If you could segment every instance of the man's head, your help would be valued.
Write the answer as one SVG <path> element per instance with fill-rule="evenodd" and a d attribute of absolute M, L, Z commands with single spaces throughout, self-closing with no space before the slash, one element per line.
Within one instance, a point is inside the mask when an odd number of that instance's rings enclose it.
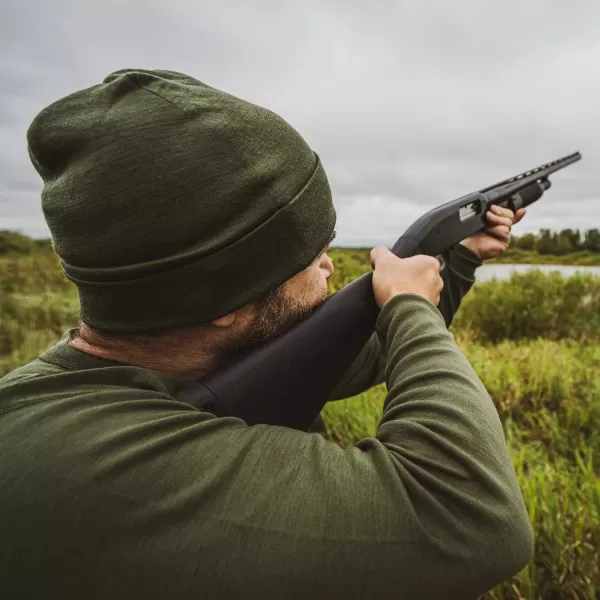
<path fill-rule="evenodd" d="M 333 264 L 327 253 L 328 245 L 307 268 L 261 298 L 209 323 L 194 326 L 135 334 L 100 332 L 82 322 L 71 345 L 90 353 L 124 363 L 133 364 L 176 373 L 184 377 L 196 379 L 217 368 L 224 365 L 255 346 L 280 335 L 307 316 L 324 301 L 327 295 L 327 279 L 335 273 Z"/>
<path fill-rule="evenodd" d="M 274 327 L 307 312 L 327 291 L 320 256 L 332 237 L 336 217 L 327 178 L 317 155 L 288 123 L 270 111 L 220 91 L 183 74 L 165 71 L 123 70 L 109 75 L 102 83 L 77 92 L 47 107 L 35 118 L 27 133 L 31 160 L 45 182 L 41 203 L 65 274 L 77 285 L 81 303 L 81 318 L 88 328 L 115 339 L 165 338 L 161 333 L 197 327 L 227 345 L 234 338 L 250 343 L 272 332 Z"/>

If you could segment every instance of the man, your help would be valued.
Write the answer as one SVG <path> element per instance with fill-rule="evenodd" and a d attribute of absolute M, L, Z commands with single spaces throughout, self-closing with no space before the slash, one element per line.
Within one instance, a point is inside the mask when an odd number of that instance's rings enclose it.
<path fill-rule="evenodd" d="M 377 435 L 345 450 L 316 434 L 267 425 L 248 426 L 239 418 L 218 418 L 176 400 L 184 383 L 203 376 L 243 349 L 282 332 L 324 300 L 333 265 L 325 252 L 334 232 L 335 214 L 323 166 L 297 132 L 275 114 L 172 71 L 123 70 L 48 107 L 35 118 L 28 132 L 30 157 L 44 181 L 42 205 L 64 272 L 78 286 L 82 323 L 38 359 L 0 380 L 1 521 L 0 582 L 5 598 L 145 598 L 473 598 L 525 567 L 532 550 L 532 533 L 498 417 L 487 392 L 446 329 L 479 264 L 507 247 L 511 225 L 524 215 L 501 209 L 489 213 L 490 227 L 454 251 L 443 282 L 435 259 L 421 255 L 402 261 L 380 246 L 371 252 L 374 294 L 381 311 L 374 334 L 331 398 L 347 397 L 385 380 L 388 393 Z"/>

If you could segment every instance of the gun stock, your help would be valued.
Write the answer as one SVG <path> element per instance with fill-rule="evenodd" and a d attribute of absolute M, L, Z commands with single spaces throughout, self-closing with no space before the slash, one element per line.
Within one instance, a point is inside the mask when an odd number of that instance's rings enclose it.
<path fill-rule="evenodd" d="M 251 425 L 262 423 L 307 430 L 317 417 L 338 383 L 373 333 L 379 311 L 372 291 L 372 272 L 360 277 L 332 295 L 308 316 L 282 335 L 259 346 L 233 363 L 211 373 L 207 376 L 182 388 L 178 399 L 215 415 L 239 417 Z M 581 159 L 581 154 L 576 152 L 476 192 L 446 203 L 426 213 L 408 228 L 391 249 L 400 259 L 419 254 L 445 257 L 455 244 L 486 226 L 486 214 L 490 204 L 499 204 L 515 210 L 537 201 L 550 186 L 549 175 Z"/>

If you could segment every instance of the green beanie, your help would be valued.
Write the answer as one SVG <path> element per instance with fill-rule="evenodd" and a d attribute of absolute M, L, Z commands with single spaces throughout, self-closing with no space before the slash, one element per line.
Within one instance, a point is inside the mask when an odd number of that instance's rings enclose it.
<path fill-rule="evenodd" d="M 77 92 L 47 107 L 34 119 L 28 131 L 29 155 L 44 182 L 42 206 L 63 271 L 79 288 L 81 319 L 96 329 L 113 332 L 141 332 L 208 322 L 260 298 L 310 265 L 331 238 L 336 218 L 328 182 L 319 158 L 291 126 L 274 113 L 209 86 L 183 74 L 168 71 L 120 70 L 108 76 L 102 83 Z"/>

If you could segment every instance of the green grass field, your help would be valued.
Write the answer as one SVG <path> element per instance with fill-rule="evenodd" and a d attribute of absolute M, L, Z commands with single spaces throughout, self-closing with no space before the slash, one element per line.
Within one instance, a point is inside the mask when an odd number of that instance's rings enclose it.
<path fill-rule="evenodd" d="M 600 592 L 600 279 L 580 275 L 568 279 L 534 272 L 515 276 L 509 281 L 494 281 L 476 286 L 465 299 L 451 330 L 487 388 L 498 409 L 535 533 L 535 556 L 523 571 L 488 594 L 486 598 L 537 599 L 595 599 Z M 61 274 L 55 257 L 44 247 L 28 254 L 0 256 L 0 376 L 32 359 L 56 341 L 64 330 L 77 324 L 77 298 L 74 288 Z M 386 393 L 384 384 L 353 398 L 328 404 L 324 411 L 330 440 L 347 447 L 362 437 L 374 435 Z M 336 274 L 330 283 L 331 292 L 369 270 L 368 250 L 334 249 L 330 252 L 336 266 Z"/>

